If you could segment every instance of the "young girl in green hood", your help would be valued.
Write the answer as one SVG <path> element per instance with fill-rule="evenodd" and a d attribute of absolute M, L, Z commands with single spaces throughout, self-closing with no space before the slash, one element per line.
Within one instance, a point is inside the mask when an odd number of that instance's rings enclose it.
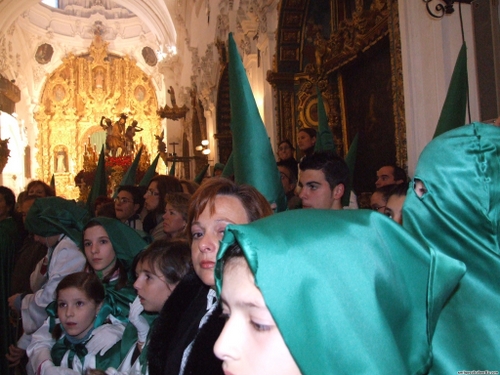
<path fill-rule="evenodd" d="M 366 210 L 339 211 L 329 210 L 294 210 L 276 214 L 245 225 L 228 225 L 221 243 L 215 270 L 215 281 L 221 300 L 226 323 L 214 347 L 214 352 L 222 362 L 223 373 L 234 375 L 269 374 L 277 375 L 360 374 L 425 374 L 432 362 L 432 335 L 444 303 L 466 270 L 460 262 L 426 249 L 399 225 L 380 214 Z"/>
<path fill-rule="evenodd" d="M 101 308 L 96 318 L 95 339 L 88 343 L 90 351 L 105 354 L 117 341 L 121 340 L 125 326 L 128 321 L 129 305 L 134 300 L 136 295 L 132 285 L 131 266 L 135 256 L 148 245 L 135 230 L 115 219 L 99 217 L 90 220 L 85 226 L 83 232 L 83 249 L 87 262 L 87 272 L 96 274 L 103 284 L 105 291 L 105 297 Z M 48 343 L 47 338 L 50 334 L 50 328 L 47 321 L 33 336 L 33 341 L 28 349 L 31 366 L 36 371 L 42 362 L 48 359 Z M 102 328 L 102 323 L 112 321 L 112 327 Z M 106 334 L 100 334 L 101 329 L 106 330 Z M 133 341 L 130 341 L 129 345 L 133 345 Z"/>
<path fill-rule="evenodd" d="M 104 288 L 96 275 L 84 271 L 66 276 L 59 284 L 56 290 L 56 299 L 47 309 L 52 319 L 51 324 L 55 324 L 53 331 L 50 350 L 51 358 L 46 360 L 39 365 L 36 374 L 55 374 L 73 375 L 84 374 L 87 368 L 103 367 L 116 365 L 120 360 L 119 351 L 121 346 L 117 344 L 103 355 L 91 350 L 90 343 L 98 338 L 95 334 L 95 328 L 98 323 L 96 318 L 102 306 L 105 295 Z M 100 327 L 100 334 L 105 335 L 107 329 L 113 329 L 112 324 L 105 324 Z"/>

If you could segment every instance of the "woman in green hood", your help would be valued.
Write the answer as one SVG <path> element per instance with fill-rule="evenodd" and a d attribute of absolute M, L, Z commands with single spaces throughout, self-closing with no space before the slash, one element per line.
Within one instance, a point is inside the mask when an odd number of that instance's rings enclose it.
<path fill-rule="evenodd" d="M 442 305 L 464 273 L 463 264 L 455 260 L 425 248 L 401 227 L 384 216 L 368 211 L 295 210 L 281 213 L 244 225 L 229 225 L 221 242 L 215 273 L 217 287 L 227 322 L 213 350 L 222 361 L 225 373 L 235 375 L 260 374 L 287 375 L 304 374 L 308 375 L 349 373 L 356 374 L 425 374 L 432 362 L 432 335 L 440 314 Z"/>
<path fill-rule="evenodd" d="M 474 123 L 447 132 L 436 138 L 426 146 L 419 158 L 414 177 L 414 191 L 409 191 L 403 207 L 403 226 L 433 249 L 466 263 L 467 271 L 459 286 L 445 307 L 434 337 L 434 363 L 430 374 L 450 374 L 462 370 L 491 370 L 500 371 L 500 247 L 500 128 L 491 124 Z"/>

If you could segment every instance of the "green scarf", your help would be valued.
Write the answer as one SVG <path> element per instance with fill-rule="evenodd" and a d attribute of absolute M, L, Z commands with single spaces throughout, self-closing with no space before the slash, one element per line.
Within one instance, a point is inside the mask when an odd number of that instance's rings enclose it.
<path fill-rule="evenodd" d="M 426 248 L 399 225 L 379 213 L 366 210 L 293 210 L 262 219 L 246 225 L 229 225 L 222 240 L 215 272 L 217 288 L 220 294 L 222 283 L 222 258 L 230 245 L 237 243 L 241 246 L 255 280 L 291 354 L 304 375 L 353 373 L 358 374 L 424 374 L 430 366 L 432 359 L 432 335 L 444 303 L 465 271 L 462 263 Z"/>

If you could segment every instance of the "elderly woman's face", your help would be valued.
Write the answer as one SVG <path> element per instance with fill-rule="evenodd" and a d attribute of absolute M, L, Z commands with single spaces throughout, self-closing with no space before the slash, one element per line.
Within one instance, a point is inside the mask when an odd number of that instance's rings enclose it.
<path fill-rule="evenodd" d="M 223 284 L 221 296 L 223 312 L 227 320 L 223 330 L 214 346 L 214 354 L 224 362 L 222 366 L 225 373 L 235 375 L 267 374 L 280 375 L 297 375 L 301 374 L 269 310 L 259 289 L 255 286 L 254 279 L 244 258 L 235 258 L 226 263 L 223 275 Z"/>
<path fill-rule="evenodd" d="M 208 204 L 199 216 L 191 224 L 191 230 L 192 240 L 191 251 L 193 267 L 196 273 L 205 284 L 211 287 L 215 287 L 214 270 L 217 253 L 219 249 L 219 242 L 223 237 L 225 229 L 228 224 L 245 224 L 250 222 L 247 213 L 240 200 L 233 196 L 223 195 L 219 195 L 215 197 L 213 204 L 215 211 L 212 215 Z"/>

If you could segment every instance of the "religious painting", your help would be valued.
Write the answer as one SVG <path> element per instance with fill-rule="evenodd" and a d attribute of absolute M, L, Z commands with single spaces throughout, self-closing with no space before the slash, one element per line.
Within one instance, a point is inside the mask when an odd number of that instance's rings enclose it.
<path fill-rule="evenodd" d="M 140 85 L 136 87 L 134 91 L 134 95 L 135 99 L 139 102 L 145 101 L 146 91 L 144 87 L 145 86 Z"/>
<path fill-rule="evenodd" d="M 144 47 L 142 50 L 142 55 L 147 65 L 154 67 L 157 63 L 157 58 L 156 54 L 152 48 L 148 47 Z"/>
<path fill-rule="evenodd" d="M 103 68 L 99 67 L 99 68 L 94 69 L 94 78 L 93 76 L 94 89 L 104 89 L 104 77 L 105 77 L 104 73 L 105 73 Z"/>
<path fill-rule="evenodd" d="M 63 85 L 59 84 L 57 84 L 53 89 L 53 95 L 54 99 L 56 102 L 60 102 L 64 100 L 66 96 L 66 91 Z"/>
<path fill-rule="evenodd" d="M 67 149 L 65 146 L 59 145 L 54 148 L 54 169 L 55 173 L 67 173 L 68 171 L 68 154 Z"/>
<path fill-rule="evenodd" d="M 46 43 L 44 43 L 37 48 L 35 55 L 35 59 L 38 63 L 43 65 L 49 63 L 51 60 L 54 52 L 53 48 L 50 44 Z"/>

